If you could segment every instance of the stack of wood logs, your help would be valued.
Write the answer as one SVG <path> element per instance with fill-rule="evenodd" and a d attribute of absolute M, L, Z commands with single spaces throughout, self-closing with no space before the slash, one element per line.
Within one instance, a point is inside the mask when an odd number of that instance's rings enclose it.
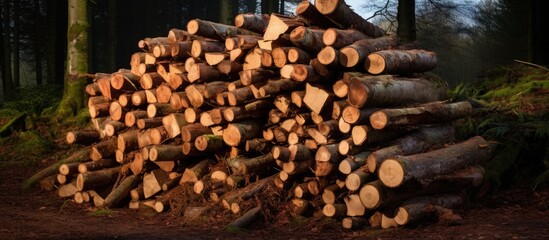
<path fill-rule="evenodd" d="M 186 188 L 238 214 L 249 208 L 242 204 L 270 185 L 286 191 L 290 212 L 305 215 L 316 209 L 328 217 L 341 219 L 344 228 L 358 228 L 366 225 L 388 227 L 410 224 L 463 203 L 465 191 L 479 186 L 483 179 L 483 169 L 478 165 L 490 160 L 493 145 L 478 136 L 454 145 L 453 121 L 470 115 L 473 107 L 467 102 L 447 102 L 445 83 L 427 79 L 419 73 L 433 69 L 437 61 L 433 52 L 399 46 L 398 37 L 387 34 L 352 11 L 343 0 L 317 1 L 316 6 L 307 1 L 300 3 L 296 11 L 298 17 L 278 15 L 239 14 L 232 26 L 196 19 L 189 22 L 186 30 L 172 29 L 166 37 L 146 38 L 137 43 L 142 51 L 131 55 L 130 67 L 111 74 L 97 73 L 94 81 L 85 88 L 89 96 L 88 106 L 94 130 L 68 132 L 67 143 L 90 145 L 80 157 L 59 167 L 59 174 L 48 178 L 60 184 L 58 191 L 60 197 L 73 197 L 77 203 L 92 201 L 97 207 L 114 207 L 129 203 L 129 208 L 152 207 L 160 212 L 167 210 Z M 247 219 L 257 217 L 260 208 L 253 208 L 245 215 Z"/>

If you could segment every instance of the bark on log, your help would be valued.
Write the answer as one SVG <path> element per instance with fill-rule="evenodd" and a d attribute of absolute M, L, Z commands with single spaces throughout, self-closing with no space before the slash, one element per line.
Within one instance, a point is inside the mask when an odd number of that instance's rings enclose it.
<path fill-rule="evenodd" d="M 100 139 L 99 133 L 96 131 L 71 131 L 67 133 L 66 138 L 66 142 L 69 144 L 79 144 L 88 145 L 99 141 Z"/>
<path fill-rule="evenodd" d="M 261 135 L 262 127 L 263 127 L 263 123 L 259 121 L 244 121 L 242 122 L 229 124 L 223 132 L 223 139 L 226 144 L 230 146 L 237 146 L 243 143 L 248 140 L 255 138 Z"/>
<path fill-rule="evenodd" d="M 262 213 L 260 208 L 262 207 L 258 206 L 249 210 L 243 215 L 239 218 L 228 225 L 225 228 L 226 231 L 238 231 L 239 229 L 246 228 L 260 217 Z"/>
<path fill-rule="evenodd" d="M 268 25 L 263 36 L 263 40 L 276 40 L 283 34 L 289 34 L 291 31 L 300 26 L 304 26 L 304 22 L 298 18 L 286 16 L 278 14 L 271 14 Z"/>
<path fill-rule="evenodd" d="M 253 31 L 257 33 L 264 33 L 268 25 L 270 17 L 268 14 L 241 13 L 243 14 L 238 14 L 235 18 L 235 26 L 241 28 L 247 29 Z"/>
<path fill-rule="evenodd" d="M 343 194 L 343 189 L 336 184 L 332 184 L 323 189 L 322 196 L 321 196 L 324 203 L 327 204 L 334 204 L 339 197 L 342 192 Z"/>
<path fill-rule="evenodd" d="M 462 204 L 466 201 L 464 195 L 457 193 L 450 194 L 436 195 L 428 197 L 421 197 L 408 200 L 399 207 L 394 218 L 395 222 L 400 225 L 411 225 L 431 216 L 435 215 L 443 215 L 438 218 L 451 218 L 446 220 L 450 220 L 453 218 L 453 214 L 444 217 L 444 213 L 451 213 L 447 211 L 440 211 L 440 208 L 454 208 Z"/>
<path fill-rule="evenodd" d="M 343 228 L 353 230 L 355 230 L 363 228 L 363 227 L 368 225 L 369 223 L 368 219 L 360 217 L 347 217 L 343 219 L 342 220 L 342 224 Z"/>
<path fill-rule="evenodd" d="M 174 29 L 169 30 L 167 38 L 168 42 L 178 42 L 190 40 L 192 38 L 191 34 L 184 30 L 174 28 Z"/>
<path fill-rule="evenodd" d="M 421 50 L 384 50 L 368 54 L 368 62 L 365 62 L 364 66 L 367 71 L 372 74 L 402 74 L 424 72 L 434 69 L 437 64 L 437 55 L 433 52 Z"/>
<path fill-rule="evenodd" d="M 223 110 L 223 115 L 224 119 L 228 122 L 232 122 L 252 118 L 257 118 L 264 114 L 264 112 L 273 104 L 267 100 L 257 100 L 259 101 L 252 102 L 240 107 L 236 106 L 237 107 L 228 107 Z"/>
<path fill-rule="evenodd" d="M 194 183 L 196 182 L 203 177 L 208 173 L 209 173 L 209 168 L 213 160 L 209 159 L 205 159 L 199 162 L 191 168 L 186 168 L 180 180 L 179 184 L 182 185 L 186 183 Z"/>
<path fill-rule="evenodd" d="M 143 186 L 144 198 L 146 199 L 156 194 L 162 190 L 161 186 L 168 181 L 169 181 L 169 178 L 168 173 L 161 169 L 154 169 L 156 170 L 152 170 L 149 174 L 145 174 L 143 178 Z"/>
<path fill-rule="evenodd" d="M 349 86 L 348 101 L 350 105 L 359 108 L 373 106 L 379 107 L 399 105 L 403 105 L 411 103 L 423 103 L 444 100 L 446 97 L 447 86 L 443 83 L 430 81 L 420 78 L 415 79 L 397 78 L 387 75 L 373 77 L 353 78 L 349 81 Z"/>
<path fill-rule="evenodd" d="M 271 154 L 266 154 L 266 155 L 254 158 L 242 158 L 238 160 L 238 167 L 237 172 L 242 175 L 264 175 L 269 173 L 273 171 L 276 165 L 275 160 Z"/>
<path fill-rule="evenodd" d="M 106 140 L 104 140 L 93 146 L 92 147 L 90 153 L 90 158 L 94 161 L 104 158 L 110 157 L 110 156 L 114 155 L 115 151 L 117 148 L 117 139 L 115 138 L 110 138 Z"/>
<path fill-rule="evenodd" d="M 224 40 L 230 37 L 235 37 L 239 35 L 258 35 L 257 33 L 244 29 L 233 26 L 197 19 L 193 19 L 188 22 L 187 27 L 187 31 L 192 35 L 197 35 L 213 39 Z"/>
<path fill-rule="evenodd" d="M 330 28 L 325 31 L 323 35 L 323 43 L 328 46 L 330 46 L 336 49 L 339 49 L 360 40 L 368 38 L 369 37 L 359 31 L 352 29 L 348 29 L 344 30 L 335 28 Z"/>
<path fill-rule="evenodd" d="M 195 141 L 194 144 L 198 150 L 211 153 L 216 152 L 222 148 L 224 147 L 223 140 L 223 136 L 221 136 L 210 134 L 203 134 L 205 135 L 198 136 Z"/>
<path fill-rule="evenodd" d="M 325 30 L 316 29 L 312 29 L 301 26 L 294 29 L 290 34 L 290 40 L 297 46 L 303 49 L 308 51 L 313 54 L 318 53 L 325 45 L 322 40 Z"/>
<path fill-rule="evenodd" d="M 194 63 L 190 68 L 187 76 L 189 81 L 192 83 L 195 82 L 210 82 L 221 78 L 225 75 L 216 68 L 205 63 Z"/>
<path fill-rule="evenodd" d="M 383 50 L 395 48 L 398 44 L 398 38 L 394 36 L 386 36 L 378 38 L 366 39 L 359 40 L 347 46 L 340 49 L 340 63 L 341 65 L 349 68 L 366 64 L 365 61 L 370 53 Z"/>
<path fill-rule="evenodd" d="M 116 181 L 117 178 L 121 169 L 120 165 L 119 167 L 115 167 L 101 170 L 92 172 L 82 173 L 78 174 L 76 181 L 76 187 L 78 191 L 82 191 L 92 189 L 110 184 Z"/>
<path fill-rule="evenodd" d="M 99 159 L 101 160 L 87 162 L 83 163 L 79 163 L 78 167 L 77 168 L 79 173 L 83 173 L 88 172 L 95 171 L 106 168 L 113 167 L 117 164 L 117 161 L 116 161 L 112 159 Z"/>
<path fill-rule="evenodd" d="M 137 122 L 137 127 L 140 129 L 146 129 L 162 126 L 162 117 L 156 117 L 154 118 L 148 118 L 138 119 Z"/>
<path fill-rule="evenodd" d="M 338 219 L 347 216 L 347 208 L 345 204 L 327 204 L 323 207 L 322 212 L 326 217 L 334 218 Z"/>
<path fill-rule="evenodd" d="M 104 200 L 104 201 L 100 207 L 109 208 L 116 206 L 128 196 L 130 192 L 135 186 L 139 180 L 140 179 L 136 175 L 132 175 L 127 177 L 114 189 L 112 191 Z"/>
<path fill-rule="evenodd" d="M 179 160 L 184 158 L 183 152 L 181 146 L 167 145 L 154 145 L 149 151 L 149 160 L 154 161 L 167 161 L 169 160 L 174 161 Z"/>
<path fill-rule="evenodd" d="M 196 58 L 203 58 L 206 52 L 223 52 L 225 49 L 224 42 L 207 40 L 195 40 L 192 42 L 191 51 L 191 55 Z M 187 61 L 186 64 L 186 68 L 189 73 L 189 69 L 187 67 Z M 198 63 L 195 59 L 194 64 Z"/>
<path fill-rule="evenodd" d="M 307 25 L 311 26 L 315 26 L 324 29 L 338 27 L 340 27 L 337 25 L 322 14 L 318 10 L 310 1 L 303 1 L 299 3 L 296 9 L 296 13 Z"/>
<path fill-rule="evenodd" d="M 339 25 L 343 28 L 353 28 L 358 30 L 364 33 L 369 36 L 376 38 L 385 35 L 384 31 L 380 28 L 370 23 L 355 12 L 346 4 L 344 0 L 325 0 L 321 1 L 315 2 L 315 5 L 319 12 L 323 14 L 328 18 Z"/>
<path fill-rule="evenodd" d="M 278 76 L 278 73 L 272 70 L 266 69 L 259 68 L 255 69 L 245 70 L 241 72 L 240 73 L 240 79 L 243 85 L 246 86 L 256 83 L 262 82 L 267 80 Z"/>
<path fill-rule="evenodd" d="M 381 181 L 388 187 L 397 187 L 411 179 L 423 179 L 450 172 L 468 165 L 484 163 L 490 159 L 495 148 L 495 144 L 485 141 L 481 136 L 477 136 L 461 143 L 455 144 L 445 148 L 425 153 L 407 156 L 397 156 L 383 161 L 379 169 L 379 176 Z M 436 168 L 432 168 L 433 165 L 439 166 Z"/>
<path fill-rule="evenodd" d="M 182 140 L 185 142 L 191 142 L 195 140 L 196 138 L 205 134 L 212 134 L 212 132 L 210 128 L 206 127 L 199 123 L 196 123 L 192 124 L 188 124 L 184 126 L 181 127 L 181 132 Z"/>
<path fill-rule="evenodd" d="M 423 152 L 430 149 L 440 148 L 444 144 L 451 142 L 454 138 L 455 131 L 453 126 L 440 126 L 436 127 L 424 128 L 415 131 L 388 144 L 389 146 L 372 152 L 367 158 L 367 165 L 369 170 L 373 173 L 384 160 L 393 156 L 400 155 L 409 155 Z"/>
<path fill-rule="evenodd" d="M 338 169 L 340 172 L 346 175 L 350 174 L 354 171 L 365 165 L 366 161 L 368 157 L 371 153 L 370 151 L 365 151 L 360 153 L 359 153 L 352 156 L 349 156 L 340 163 Z M 342 153 L 340 152 L 341 154 L 346 155 Z"/>

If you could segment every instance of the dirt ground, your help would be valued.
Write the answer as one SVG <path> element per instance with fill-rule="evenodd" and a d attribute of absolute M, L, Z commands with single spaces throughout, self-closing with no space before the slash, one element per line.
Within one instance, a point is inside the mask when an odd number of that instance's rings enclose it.
<path fill-rule="evenodd" d="M 26 192 L 21 192 L 18 185 L 36 170 L 35 168 L 0 168 L 0 239 L 243 239 L 262 239 L 266 238 L 281 239 L 311 239 L 328 238 L 339 239 L 390 238 L 439 239 L 549 239 L 549 190 L 531 191 L 525 188 L 517 188 L 499 192 L 486 197 L 464 209 L 456 211 L 464 219 L 450 223 L 431 223 L 420 226 L 384 230 L 367 228 L 361 230 L 349 231 L 342 228 L 339 222 L 322 219 L 315 219 L 287 224 L 273 224 L 258 222 L 248 231 L 236 233 L 223 231 L 224 222 L 207 220 L 190 225 L 182 224 L 180 220 L 167 213 L 152 215 L 148 213 L 126 209 L 116 209 L 106 214 L 93 214 L 98 212 L 89 205 L 85 204 L 80 205 L 68 200 L 59 199 L 53 192 L 45 192 L 36 188 Z"/>

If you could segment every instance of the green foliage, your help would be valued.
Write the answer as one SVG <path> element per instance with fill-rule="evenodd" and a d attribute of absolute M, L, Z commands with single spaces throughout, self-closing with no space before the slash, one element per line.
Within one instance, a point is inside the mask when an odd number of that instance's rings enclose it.
<path fill-rule="evenodd" d="M 485 166 L 487 178 L 495 187 L 503 187 L 519 183 L 529 183 L 539 187 L 544 185 L 547 181 L 549 162 L 546 155 L 549 144 L 549 102 L 544 93 L 549 90 L 549 79 L 545 72 L 520 66 L 509 68 L 498 68 L 488 73 L 483 81 L 472 84 L 459 84 L 452 93 L 453 100 L 467 100 L 473 102 L 476 109 L 474 115 L 470 118 L 459 121 L 457 125 L 457 136 L 461 139 L 465 139 L 474 135 L 481 135 L 489 140 L 498 142 L 500 145 L 493 159 Z"/>
<path fill-rule="evenodd" d="M 10 138 L 0 139 L 0 145 L 7 146 L 4 148 L 0 148 L 0 167 L 18 166 L 27 167 L 35 164 L 43 158 L 43 156 L 51 152 L 55 147 L 53 142 L 45 138 L 35 131 L 28 131 L 24 132 L 20 132 Z"/>
<path fill-rule="evenodd" d="M 28 88 L 22 88 L 18 90 L 18 99 L 13 101 L 6 102 L 0 107 L 2 108 L 0 111 L 7 111 L 8 113 L 15 110 L 20 112 L 24 112 L 30 115 L 41 115 L 44 110 L 58 104 L 60 99 L 61 93 L 62 90 L 60 86 L 41 85 L 37 86 L 33 86 Z M 2 113 L 0 116 L 4 116 Z"/>

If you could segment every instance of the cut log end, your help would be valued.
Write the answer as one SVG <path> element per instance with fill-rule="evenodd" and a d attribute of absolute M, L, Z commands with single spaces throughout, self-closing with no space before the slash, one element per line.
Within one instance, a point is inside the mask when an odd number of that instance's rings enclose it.
<path fill-rule="evenodd" d="M 368 67 L 366 68 L 370 74 L 378 74 L 382 73 L 385 69 L 385 64 L 386 66 L 385 59 L 381 56 L 377 54 L 373 53 L 368 55 Z"/>
<path fill-rule="evenodd" d="M 394 218 L 395 222 L 400 225 L 406 225 L 411 220 L 410 215 L 407 209 L 402 207 L 398 207 L 400 208 L 398 209 L 395 217 Z"/>
<path fill-rule="evenodd" d="M 370 116 L 370 122 L 373 128 L 376 129 L 384 129 L 388 122 L 388 116 L 383 112 L 379 111 L 374 113 Z"/>
<path fill-rule="evenodd" d="M 199 29 L 199 22 L 195 20 L 190 20 L 187 25 L 187 32 L 191 34 L 192 34 L 192 35 L 197 33 Z"/>
<path fill-rule="evenodd" d="M 349 47 L 345 47 L 340 50 L 340 58 L 339 60 L 341 65 L 350 68 L 355 66 L 359 63 L 360 59 L 360 54 L 356 49 Z"/>
<path fill-rule="evenodd" d="M 317 57 L 319 62 L 325 65 L 329 65 L 334 64 L 334 62 L 338 60 L 338 55 L 333 47 L 328 46 L 328 47 L 323 48 L 318 54 Z"/>
<path fill-rule="evenodd" d="M 359 175 L 355 174 L 349 174 L 346 179 L 345 181 L 345 185 L 349 190 L 354 191 L 359 189 L 361 185 L 361 179 Z"/>
<path fill-rule="evenodd" d="M 366 184 L 360 189 L 359 196 L 361 201 L 366 208 L 371 209 L 377 208 L 380 202 L 381 198 L 381 197 L 378 189 L 372 185 Z"/>
<path fill-rule="evenodd" d="M 383 162 L 379 169 L 379 177 L 385 186 L 393 188 L 399 186 L 404 182 L 404 178 L 405 174 L 404 169 L 400 162 L 394 159 L 388 159 L 384 161 Z"/>
<path fill-rule="evenodd" d="M 240 132 L 239 129 L 235 126 L 231 124 L 229 124 L 225 130 L 223 132 L 223 139 L 226 144 L 230 146 L 237 146 L 240 144 L 242 137 Z"/>

